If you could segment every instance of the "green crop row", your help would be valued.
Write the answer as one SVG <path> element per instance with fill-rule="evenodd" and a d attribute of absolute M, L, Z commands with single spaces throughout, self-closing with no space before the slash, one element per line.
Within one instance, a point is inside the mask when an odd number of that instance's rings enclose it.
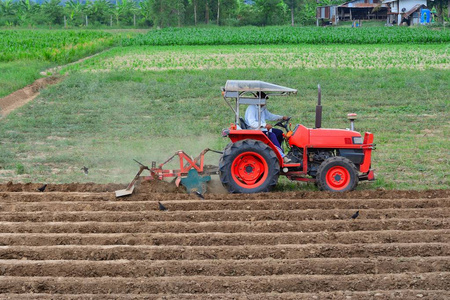
<path fill-rule="evenodd" d="M 24 59 L 46 61 L 60 63 L 67 63 L 91 54 L 95 53 L 112 45 L 114 40 L 113 34 L 99 31 L 76 31 L 54 30 L 2 30 L 0 33 L 0 62 L 14 61 Z"/>
<path fill-rule="evenodd" d="M 252 45 L 275 44 L 412 44 L 445 43 L 450 42 L 450 30 L 435 30 L 423 27 L 416 28 L 396 27 L 366 27 L 358 28 L 326 27 L 285 27 L 227 27 L 205 28 L 169 28 L 158 30 L 153 30 L 130 39 L 123 39 L 121 44 L 125 46 L 134 45 L 240 45 L 247 44 Z"/>
<path fill-rule="evenodd" d="M 293 68 L 308 69 L 332 68 L 337 69 L 409 69 L 413 70 L 450 69 L 450 50 L 445 44 L 421 45 L 384 45 L 248 45 L 236 47 L 231 45 L 209 46 L 145 46 L 117 47 L 107 52 L 82 62 L 65 67 L 64 71 L 71 71 L 78 70 L 98 72 L 125 71 L 165 71 L 169 70 L 256 69 L 289 69 Z"/>

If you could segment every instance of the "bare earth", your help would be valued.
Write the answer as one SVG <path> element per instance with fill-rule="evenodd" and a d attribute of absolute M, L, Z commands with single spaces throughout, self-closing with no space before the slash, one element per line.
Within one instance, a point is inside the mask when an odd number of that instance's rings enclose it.
<path fill-rule="evenodd" d="M 31 101 L 38 95 L 40 90 L 50 84 L 57 83 L 60 79 L 59 77 L 55 77 L 46 77 L 38 79 L 34 83 L 14 92 L 11 94 L 0 99 L 0 118 L 6 117 L 10 113 L 14 110 L 22 106 Z"/>
<path fill-rule="evenodd" d="M 205 194 L 205 200 L 163 186 L 156 187 L 156 183 L 141 184 L 137 194 L 116 200 L 113 191 L 124 187 L 115 185 L 79 184 L 48 185 L 43 193 L 36 191 L 40 184 L 8 184 L 0 185 L 0 299 L 331 299 L 448 299 L 450 295 L 450 190 L 414 191 L 360 191 L 349 193 L 296 192 L 243 195 Z M 350 218 L 358 209 L 361 215 L 355 221 Z M 158 200 L 169 210 L 159 211 Z"/>

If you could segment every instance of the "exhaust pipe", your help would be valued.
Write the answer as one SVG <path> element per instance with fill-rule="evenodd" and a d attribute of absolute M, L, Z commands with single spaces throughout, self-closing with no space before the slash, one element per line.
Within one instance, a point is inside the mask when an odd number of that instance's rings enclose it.
<path fill-rule="evenodd" d="M 321 97 L 321 88 L 319 83 L 318 88 L 318 103 L 316 106 L 316 115 L 315 124 L 315 128 L 321 128 L 322 114 Z"/>
<path fill-rule="evenodd" d="M 350 121 L 350 130 L 354 131 L 355 129 L 354 122 L 357 118 L 357 114 L 355 113 L 351 113 L 347 114 L 348 121 L 349 119 Z"/>

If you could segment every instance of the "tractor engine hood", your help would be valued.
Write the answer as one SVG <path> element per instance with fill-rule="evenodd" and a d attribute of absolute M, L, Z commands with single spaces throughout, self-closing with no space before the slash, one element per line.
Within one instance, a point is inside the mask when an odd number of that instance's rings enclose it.
<path fill-rule="evenodd" d="M 335 129 L 319 128 L 315 129 L 307 128 L 302 125 L 298 125 L 295 129 L 289 141 L 290 144 L 299 147 L 303 147 L 305 146 L 317 148 L 343 148 L 350 147 L 352 148 L 356 145 L 363 145 L 363 139 L 360 133 L 355 131 L 348 130 L 342 129 Z"/>

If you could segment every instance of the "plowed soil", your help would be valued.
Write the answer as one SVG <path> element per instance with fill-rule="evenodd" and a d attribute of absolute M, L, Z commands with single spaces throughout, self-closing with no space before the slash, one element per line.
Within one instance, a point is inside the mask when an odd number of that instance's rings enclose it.
<path fill-rule="evenodd" d="M 121 185 L 75 184 L 48 185 L 44 193 L 36 190 L 43 184 L 0 184 L 0 299 L 287 299 L 450 299 L 450 190 L 410 191 L 359 191 L 348 193 L 298 192 L 243 195 L 205 194 L 203 200 L 169 184 L 157 185 L 151 182 L 140 185 L 136 194 L 116 199 L 113 191 L 125 188 Z M 166 211 L 159 210 L 158 201 L 166 207 Z M 357 210 L 360 217 L 350 219 Z"/>

